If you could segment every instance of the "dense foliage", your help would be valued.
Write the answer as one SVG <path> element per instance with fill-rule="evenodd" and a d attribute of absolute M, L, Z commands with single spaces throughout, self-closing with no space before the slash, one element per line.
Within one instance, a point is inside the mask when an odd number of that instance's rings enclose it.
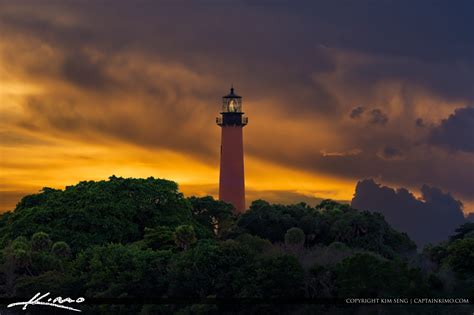
<path fill-rule="evenodd" d="M 232 206 L 209 197 L 184 197 L 174 182 L 158 179 L 128 179 L 112 177 L 107 181 L 85 182 L 59 190 L 45 188 L 38 194 L 23 197 L 14 211 L 0 216 L 0 292 L 2 296 L 32 296 L 37 292 L 50 292 L 64 296 L 84 296 L 88 298 L 190 298 L 243 299 L 247 298 L 276 299 L 372 297 L 469 296 L 474 296 L 474 224 L 465 224 L 445 243 L 426 247 L 421 254 L 417 254 L 415 245 L 407 236 L 392 229 L 380 214 L 356 210 L 328 199 L 315 207 L 303 203 L 294 205 L 273 205 L 261 200 L 254 201 L 247 212 L 239 216 L 232 215 Z M 224 305 L 193 305 L 124 305 L 113 308 L 116 313 L 164 313 L 180 311 L 184 313 L 219 313 L 229 308 Z M 109 313 L 112 306 L 89 306 L 96 312 Z M 257 312 L 260 306 L 249 304 L 239 310 Z"/>
<path fill-rule="evenodd" d="M 109 181 L 90 181 L 67 187 L 64 191 L 48 188 L 44 188 L 40 194 L 26 196 L 20 201 L 15 210 L 0 222 L 0 242 L 4 245 L 9 239 L 13 239 L 19 236 L 30 236 L 39 231 L 48 233 L 52 239 L 64 241 L 69 244 L 74 252 L 92 245 L 110 243 L 129 243 L 142 239 L 144 235 L 144 229 L 148 227 L 166 226 L 173 228 L 183 224 L 194 224 L 197 220 L 192 216 L 190 204 L 178 190 L 177 184 L 170 181 L 150 178 L 146 179 L 127 179 L 111 177 Z M 208 230 L 200 225 L 196 225 L 197 232 L 203 237 L 207 236 Z"/>

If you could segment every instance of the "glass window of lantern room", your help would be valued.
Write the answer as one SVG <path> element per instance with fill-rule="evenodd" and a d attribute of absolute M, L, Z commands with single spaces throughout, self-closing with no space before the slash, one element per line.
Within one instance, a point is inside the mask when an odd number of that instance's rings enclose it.
<path fill-rule="evenodd" d="M 235 99 L 236 103 L 236 110 L 237 112 L 241 112 L 242 111 L 241 108 L 241 99 Z"/>
<path fill-rule="evenodd" d="M 237 103 L 235 99 L 230 99 L 228 107 L 228 111 L 231 112 L 236 112 L 237 110 Z"/>
<path fill-rule="evenodd" d="M 223 99 L 222 108 L 222 112 L 228 112 L 228 102 L 229 100 L 225 98 Z"/>
<path fill-rule="evenodd" d="M 236 98 L 224 98 L 223 103 L 223 112 L 241 112 L 241 100 Z"/>

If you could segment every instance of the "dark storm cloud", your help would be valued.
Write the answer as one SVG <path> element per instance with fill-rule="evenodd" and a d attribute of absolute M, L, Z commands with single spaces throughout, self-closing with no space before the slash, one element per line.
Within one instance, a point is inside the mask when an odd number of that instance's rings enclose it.
<path fill-rule="evenodd" d="M 399 149 L 395 147 L 389 146 L 385 146 L 379 153 L 379 157 L 380 157 L 387 160 L 394 160 L 401 159 L 404 157 L 403 152 Z"/>
<path fill-rule="evenodd" d="M 457 6 L 439 3 L 372 2 L 353 4 L 346 2 L 325 3 L 280 1 L 276 3 L 264 1 L 255 3 L 243 1 L 225 2 L 144 2 L 132 7 L 128 1 L 115 1 L 113 6 L 101 2 L 84 5 L 77 3 L 57 4 L 48 16 L 44 3 L 36 14 L 33 5 L 28 11 L 22 6 L 15 10 L 5 11 L 0 17 L 3 26 L 27 34 L 31 34 L 65 50 L 91 46 L 113 54 L 129 48 L 146 51 L 200 70 L 215 72 L 227 81 L 238 80 L 249 95 L 264 97 L 271 92 L 293 105 L 285 107 L 296 115 L 300 111 L 336 113 L 339 106 L 334 95 L 323 86 L 308 79 L 312 73 L 327 73 L 337 69 L 331 52 L 320 47 L 330 47 L 341 50 L 357 51 L 389 58 L 378 58 L 372 63 L 358 66 L 345 75 L 354 83 L 369 84 L 385 78 L 395 78 L 424 85 L 438 93 L 449 96 L 474 98 L 472 84 L 474 77 L 474 44 L 468 30 L 474 28 L 473 21 L 465 15 L 472 6 L 470 2 L 458 2 Z M 73 23 L 65 23 L 52 17 L 73 15 L 81 19 Z"/>
<path fill-rule="evenodd" d="M 449 193 L 445 193 L 437 188 L 424 185 L 421 189 L 422 196 L 421 201 L 406 189 L 402 188 L 395 190 L 391 188 L 377 184 L 372 179 L 359 181 L 357 184 L 355 194 L 351 204 L 355 208 L 382 213 L 390 224 L 396 229 L 400 231 L 405 232 L 415 241 L 420 248 L 429 243 L 436 243 L 445 240 L 451 235 L 458 226 L 466 222 L 463 212 L 463 207 L 461 202 L 453 198 Z"/>
<path fill-rule="evenodd" d="M 90 4 L 86 6 L 75 3 L 56 5 L 53 12 L 58 16 L 75 16 L 79 21 L 68 23 L 55 20 L 53 14 L 36 14 L 22 6 L 15 8 L 0 15 L 0 24 L 15 35 L 35 37 L 61 51 L 65 58 L 60 75 L 66 80 L 84 87 L 99 88 L 106 82 L 101 66 L 103 62 L 92 61 L 82 50 L 92 48 L 110 57 L 131 49 L 154 55 L 164 62 L 175 62 L 190 68 L 199 73 L 210 73 L 222 79 L 226 87 L 232 82 L 255 98 L 266 98 L 270 94 L 282 103 L 299 105 L 281 107 L 294 115 L 306 115 L 310 113 L 334 113 L 339 107 L 336 98 L 323 86 L 310 80 L 311 74 L 334 70 L 334 61 L 329 52 L 317 48 L 318 40 L 305 40 L 304 25 L 298 25 L 299 16 L 280 11 L 275 7 L 253 7 L 244 3 L 221 3 L 217 2 L 197 3 L 179 1 L 175 3 L 142 3 L 138 6 L 130 6 L 127 1 L 115 1 L 113 8 L 101 3 Z"/>
<path fill-rule="evenodd" d="M 345 82 L 351 82 L 356 86 L 374 86 L 378 83 L 385 80 L 394 80 L 404 82 L 404 89 L 403 93 L 408 96 L 418 89 L 423 88 L 449 101 L 470 101 L 474 100 L 474 62 L 473 58 L 467 59 L 461 62 L 451 61 L 438 62 L 416 59 L 402 55 L 391 55 L 387 56 L 375 55 L 371 61 L 353 66 L 350 70 L 345 73 Z"/>
<path fill-rule="evenodd" d="M 67 55 L 61 67 L 62 76 L 65 80 L 84 88 L 99 89 L 103 89 L 110 85 L 114 80 L 106 75 L 103 61 L 94 60 L 87 54 L 79 52 L 75 52 Z"/>
<path fill-rule="evenodd" d="M 447 119 L 443 119 L 440 124 L 432 129 L 429 138 L 429 142 L 432 144 L 441 146 L 453 151 L 462 151 L 472 153 L 474 153 L 474 107 L 458 108 Z"/>
<path fill-rule="evenodd" d="M 69 98 L 55 97 L 50 99 L 30 97 L 25 105 L 30 116 L 20 123 L 25 129 L 33 131 L 45 128 L 57 136 L 69 138 L 76 138 L 99 143 L 111 138 L 119 142 L 128 142 L 137 145 L 150 148 L 165 148 L 194 155 L 203 161 L 216 160 L 216 146 L 211 144 L 217 143 L 219 139 L 214 139 L 213 129 L 203 128 L 203 124 L 210 125 L 210 122 L 194 119 L 191 109 L 179 113 L 179 108 L 186 108 L 182 103 L 168 96 L 163 96 L 160 101 L 150 98 L 148 103 L 144 104 L 138 103 L 132 105 L 135 110 L 131 114 L 128 109 L 121 106 L 119 100 L 115 105 L 113 99 L 107 104 L 92 101 L 88 104 L 79 104 Z M 195 141 L 199 138 L 207 139 L 207 141 Z M 163 91 L 163 93 L 171 93 L 171 91 Z M 200 110 L 199 106 L 194 110 Z M 166 119 L 162 117 L 174 117 Z"/>
<path fill-rule="evenodd" d="M 426 127 L 425 126 L 425 124 L 422 118 L 417 118 L 415 121 L 415 125 L 420 128 Z"/>
<path fill-rule="evenodd" d="M 346 30 L 344 39 L 346 44 L 370 51 L 375 51 L 395 55 L 405 55 L 423 59 L 439 60 L 457 58 L 471 58 L 474 52 L 474 44 L 468 27 L 473 24 L 470 14 L 474 8 L 474 4 L 470 0 L 461 1 L 456 5 L 440 1 L 422 1 L 417 2 L 397 1 L 383 1 L 375 3 L 371 1 L 366 1 L 350 4 L 346 2 L 342 5 L 337 1 L 330 4 L 334 13 L 339 12 L 337 21 L 346 20 L 342 23 L 353 28 Z M 355 32 L 357 36 L 348 36 Z M 436 51 L 430 50 L 436 47 Z M 365 36 L 361 36 L 363 31 Z"/>
<path fill-rule="evenodd" d="M 365 111 L 364 107 L 360 106 L 359 106 L 355 108 L 351 111 L 350 116 L 350 118 L 355 119 L 359 118 L 363 113 Z"/>
<path fill-rule="evenodd" d="M 31 36 L 40 38 L 46 43 L 52 43 L 59 46 L 63 49 L 67 49 L 75 47 L 81 43 L 90 42 L 97 39 L 95 30 L 85 23 L 77 23 L 71 24 L 65 23 L 61 23 L 59 18 L 63 15 L 65 11 L 62 5 L 53 5 L 41 4 L 42 11 L 38 9 L 41 7 L 36 7 L 34 3 L 27 4 L 19 0 L 16 4 L 6 2 L 0 3 L 2 9 L 0 12 L 0 24 L 5 33 L 12 33 L 21 32 L 21 36 Z"/>
<path fill-rule="evenodd" d="M 297 149 L 288 150 L 287 146 L 279 150 L 275 149 L 260 153 L 258 149 L 248 145 L 247 152 L 282 163 L 284 165 L 291 165 L 310 172 L 322 173 L 354 179 L 372 177 L 381 179 L 386 182 L 402 184 L 411 187 L 421 187 L 425 182 L 453 193 L 459 198 L 470 202 L 474 201 L 474 159 L 468 155 L 454 155 L 448 156 L 444 150 L 432 149 L 425 146 L 414 146 L 409 149 L 403 148 L 411 143 L 407 140 L 400 140 L 400 135 L 378 137 L 376 132 L 365 130 L 365 135 L 370 136 L 369 141 L 358 143 L 361 153 L 356 155 L 332 156 L 312 152 L 304 148 L 298 149 L 304 153 L 296 156 L 291 152 Z M 403 156 L 388 159 L 379 157 L 384 150 L 383 142 L 385 138 L 388 143 L 393 143 L 392 147 L 402 150 Z M 284 138 L 280 141 L 291 141 Z"/>
<path fill-rule="evenodd" d="M 383 110 L 378 109 L 374 109 L 370 111 L 370 117 L 369 121 L 371 124 L 380 125 L 384 125 L 388 122 L 388 118 L 386 114 L 381 111 Z"/>

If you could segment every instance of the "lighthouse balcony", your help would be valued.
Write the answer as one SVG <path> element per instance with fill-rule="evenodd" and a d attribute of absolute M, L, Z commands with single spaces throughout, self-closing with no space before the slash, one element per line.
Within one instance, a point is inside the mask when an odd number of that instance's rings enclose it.
<path fill-rule="evenodd" d="M 242 113 L 224 113 L 224 115 L 220 117 L 216 117 L 216 124 L 220 126 L 233 126 L 231 125 L 238 126 L 244 126 L 248 124 L 248 118 L 243 116 L 242 117 Z"/>

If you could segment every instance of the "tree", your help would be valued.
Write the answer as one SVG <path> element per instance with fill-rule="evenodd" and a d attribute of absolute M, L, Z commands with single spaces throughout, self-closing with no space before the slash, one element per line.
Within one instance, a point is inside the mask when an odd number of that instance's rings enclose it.
<path fill-rule="evenodd" d="M 175 255 L 170 263 L 170 271 L 169 275 L 170 287 L 169 295 L 181 297 L 206 297 L 210 296 L 223 297 L 238 297 L 243 287 L 249 285 L 247 276 L 251 271 L 251 264 L 253 260 L 252 253 L 244 246 L 235 241 L 231 240 L 223 242 L 219 242 L 207 240 L 200 240 L 197 244 L 188 250 Z"/>
<path fill-rule="evenodd" d="M 455 230 L 455 234 L 450 237 L 450 242 L 454 242 L 455 240 L 462 239 L 466 237 L 466 235 L 472 235 L 473 232 L 474 234 L 474 222 L 470 222 L 463 224 L 460 226 Z"/>
<path fill-rule="evenodd" d="M 254 255 L 262 254 L 270 251 L 273 249 L 272 244 L 271 242 L 265 239 L 260 238 L 260 237 L 249 234 L 246 233 L 241 235 L 236 238 L 236 242 L 237 241 L 250 250 L 256 254 Z"/>
<path fill-rule="evenodd" d="M 159 226 L 155 228 L 145 228 L 144 232 L 144 242 L 146 246 L 156 250 L 160 249 L 162 250 L 166 250 L 175 248 L 175 236 L 173 231 L 171 228 L 164 226 Z"/>
<path fill-rule="evenodd" d="M 309 276 L 306 283 L 306 293 L 307 297 L 314 298 L 327 298 L 334 297 L 335 291 L 335 284 L 334 273 L 330 269 L 319 265 L 315 265 L 309 269 Z"/>
<path fill-rule="evenodd" d="M 212 196 L 207 196 L 205 197 L 192 197 L 188 198 L 192 206 L 192 214 L 196 217 L 197 221 L 207 228 L 215 234 L 219 236 L 221 235 L 223 231 L 227 229 L 232 225 L 235 218 L 232 211 L 233 207 L 232 205 L 219 200 L 215 200 Z"/>
<path fill-rule="evenodd" d="M 467 277 L 468 274 L 474 275 L 474 238 L 467 238 L 465 239 L 456 239 L 453 243 L 448 246 L 448 256 L 447 258 L 449 263 L 452 267 L 454 271 L 458 273 L 461 278 Z"/>
<path fill-rule="evenodd" d="M 160 296 L 166 292 L 167 288 L 167 266 L 171 255 L 171 251 L 154 251 L 150 249 L 141 249 L 137 246 L 132 245 L 112 244 L 101 246 L 94 246 L 85 251 L 80 254 L 74 263 L 76 269 L 80 274 L 79 276 L 82 283 L 82 288 L 87 296 L 96 297 L 113 297 L 115 298 L 128 296 L 133 297 Z"/>
<path fill-rule="evenodd" d="M 29 275 L 32 275 L 31 269 L 32 261 L 30 252 L 26 250 L 22 249 L 16 249 L 13 251 L 13 255 L 14 261 L 16 266 L 21 269 L 25 269 Z"/>
<path fill-rule="evenodd" d="M 247 232 L 269 240 L 273 242 L 280 242 L 284 241 L 284 236 L 287 230 L 297 225 L 300 214 L 303 217 L 305 209 L 293 209 L 293 206 L 272 205 L 265 201 L 261 200 L 258 200 L 251 203 L 249 210 L 241 215 L 237 223 L 237 225 Z"/>
<path fill-rule="evenodd" d="M 31 247 L 33 251 L 41 252 L 40 251 L 46 252 L 50 250 L 52 242 L 51 241 L 48 234 L 43 232 L 37 232 L 32 236 L 31 243 Z"/>
<path fill-rule="evenodd" d="M 352 210 L 348 204 L 342 204 L 330 199 L 326 199 L 322 201 L 321 201 L 319 205 L 316 206 L 316 209 L 319 209 L 325 211 L 344 212 Z"/>
<path fill-rule="evenodd" d="M 0 223 L 0 240 L 7 239 L 13 239 L 19 236 L 31 237 L 35 232 L 42 231 L 48 233 L 51 239 L 64 241 L 70 246 L 73 254 L 92 245 L 98 245 L 110 243 L 129 243 L 142 240 L 145 227 L 153 228 L 157 226 L 165 226 L 173 229 L 182 224 L 193 225 L 197 234 L 202 235 L 209 233 L 192 216 L 190 204 L 179 191 L 176 183 L 167 180 L 151 178 L 144 179 L 122 178 L 112 176 L 106 181 L 84 181 L 72 186 L 68 186 L 64 190 L 44 189 L 38 194 L 30 195 L 23 198 L 11 214 L 5 215 L 8 219 L 9 224 L 4 224 L 3 214 Z"/>
<path fill-rule="evenodd" d="M 61 241 L 53 244 L 52 249 L 52 253 L 58 257 L 63 258 L 69 258 L 71 254 L 71 250 L 69 246 L 66 242 Z"/>
<path fill-rule="evenodd" d="M 294 228 L 289 229 L 285 234 L 285 245 L 290 248 L 296 249 L 300 249 L 303 247 L 305 240 L 305 235 L 302 229 L 294 227 Z"/>
<path fill-rule="evenodd" d="M 189 246 L 193 244 L 197 241 L 193 226 L 187 225 L 182 225 L 177 227 L 174 233 L 174 237 L 176 245 L 181 248 L 185 251 L 189 248 Z"/>
<path fill-rule="evenodd" d="M 405 253 L 414 249 L 414 244 L 407 235 L 393 230 L 380 214 L 362 211 L 328 200 L 313 208 L 306 204 L 276 205 L 259 199 L 251 204 L 250 210 L 236 218 L 229 211 L 228 205 L 210 197 L 186 198 L 178 191 L 176 183 L 154 179 L 125 179 L 112 176 L 108 181 L 78 183 L 63 190 L 45 189 L 40 193 L 23 198 L 14 211 L 0 216 L 0 294 L 31 296 L 39 291 L 50 290 L 71 296 L 110 297 L 157 297 L 276 298 L 368 296 L 372 297 L 433 296 L 428 289 L 437 294 L 450 293 L 460 296 L 472 296 L 474 289 L 472 228 L 468 225 L 460 227 L 451 241 L 425 248 L 424 261 L 414 259 L 409 262 L 425 266 L 428 258 L 437 262 L 440 268 L 432 268 L 422 276 L 419 269 L 410 267 L 403 261 Z M 204 311 L 209 309 L 184 309 L 179 306 L 154 306 L 141 311 L 161 313 Z M 302 255 L 282 255 L 280 244 L 283 240 L 288 248 L 307 248 Z M 136 313 L 141 310 L 138 306 L 114 306 L 108 312 Z M 225 311 L 219 304 L 211 309 L 216 313 Z"/>
<path fill-rule="evenodd" d="M 245 285 L 241 294 L 242 297 L 277 298 L 295 298 L 303 296 L 304 292 L 304 270 L 294 255 L 279 255 L 277 256 L 264 256 L 258 259 L 250 266 L 249 273 L 245 275 Z"/>
<path fill-rule="evenodd" d="M 367 254 L 357 254 L 345 259 L 335 267 L 337 293 L 339 297 L 386 297 L 409 296 L 423 296 L 426 292 L 428 287 L 421 274 L 420 269 L 411 269 L 405 263 L 396 260 L 394 261 L 384 259 L 380 259 L 373 255 Z"/>
<path fill-rule="evenodd" d="M 323 232 L 326 228 L 321 221 L 321 215 L 315 211 L 311 211 L 311 212 L 302 217 L 298 223 L 298 227 L 302 229 L 306 236 L 306 245 L 309 246 L 315 245 L 317 242 L 321 242 L 323 236 L 329 234 Z"/>

